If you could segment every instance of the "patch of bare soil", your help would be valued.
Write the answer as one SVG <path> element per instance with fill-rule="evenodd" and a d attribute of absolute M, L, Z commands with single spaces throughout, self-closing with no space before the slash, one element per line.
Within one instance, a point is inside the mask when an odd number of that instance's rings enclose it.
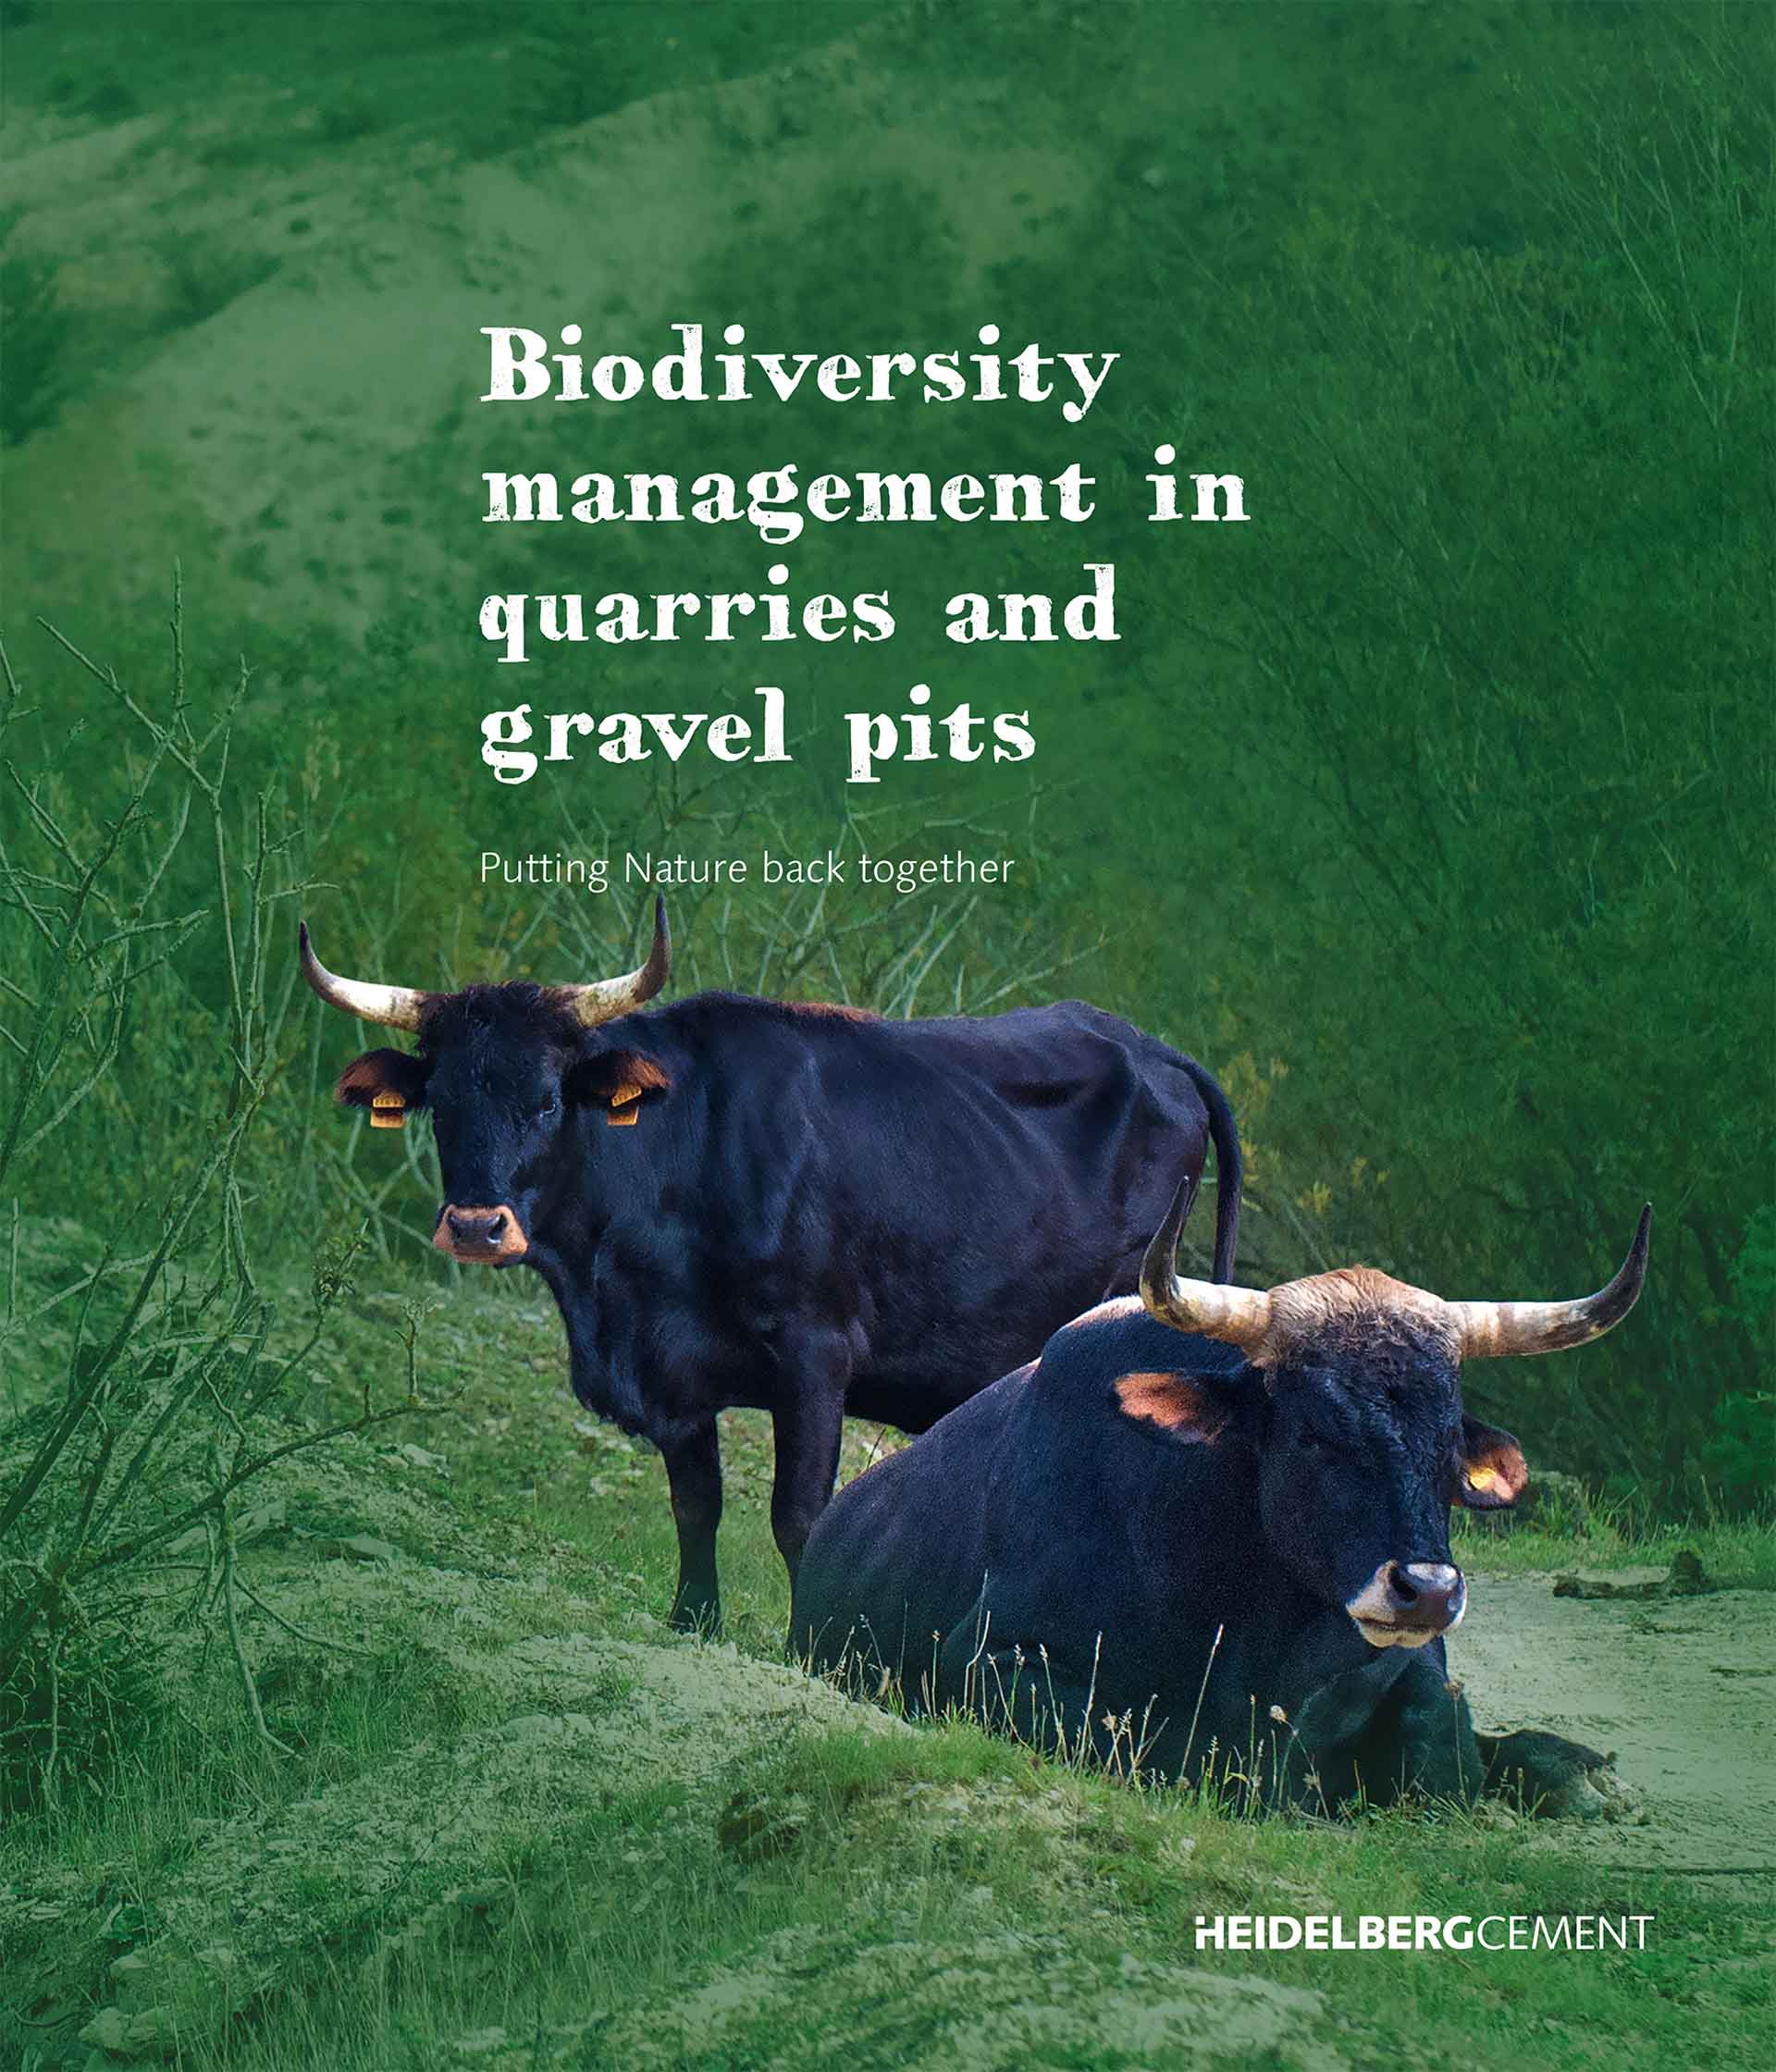
<path fill-rule="evenodd" d="M 1470 1610 L 1449 1645 L 1450 1671 L 1464 1683 L 1477 1725 L 1484 1731 L 1536 1725 L 1614 1753 L 1617 1775 L 1644 1800 L 1645 1824 L 1596 1824 L 1592 1832 L 1613 1860 L 1663 1868 L 1776 1867 L 1776 1594 L 1727 1589 L 1694 1597 L 1557 1597 L 1552 1574 L 1472 1578 Z M 1653 1581 L 1660 1572 L 1646 1569 L 1610 1577 L 1618 1586 Z"/>

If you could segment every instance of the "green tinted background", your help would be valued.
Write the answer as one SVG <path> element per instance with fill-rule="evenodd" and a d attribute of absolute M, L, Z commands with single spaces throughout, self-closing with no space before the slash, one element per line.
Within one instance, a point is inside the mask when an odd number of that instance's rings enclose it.
<path fill-rule="evenodd" d="M 984 955 L 1125 1013 L 1203 1057 L 1234 1094 L 1252 1146 L 1245 1275 L 1264 1279 L 1363 1258 L 1452 1295 L 1576 1295 L 1606 1277 L 1651 1197 L 1656 1273 L 1633 1325 L 1596 1350 L 1470 1377 L 1475 1407 L 1520 1429 L 1536 1457 L 1675 1506 L 1750 1501 L 1760 1480 L 1776 1233 L 1770 1200 L 1770 15 L 1756 6 L 14 5 L 6 6 L 5 573 L 8 649 L 30 706 L 8 747 L 96 819 L 120 772 L 106 698 L 31 623 L 41 613 L 135 686 L 165 682 L 170 569 L 181 563 L 192 695 L 218 701 L 249 658 L 236 766 L 285 777 L 314 820 L 314 918 L 330 962 L 409 982 L 559 965 L 576 937 L 528 895 L 480 894 L 479 852 L 575 849 L 589 832 L 708 855 L 835 839 L 848 807 L 891 807 L 905 853 L 1013 850 L 1032 867 L 968 916 Z M 751 347 L 821 352 L 961 349 L 990 321 L 1005 343 L 1122 354 L 1083 426 L 1045 406 L 483 409 L 483 323 L 583 324 L 588 349 L 658 355 L 674 320 L 746 324 Z M 747 528 L 485 528 L 483 468 L 1054 470 L 1078 458 L 1100 484 L 1090 527 L 820 527 L 780 549 Z M 797 594 L 890 589 L 901 630 L 886 646 L 562 648 L 502 670 L 474 625 L 485 591 L 758 588 L 781 558 Z M 769 681 L 789 695 L 796 765 L 663 800 L 658 774 L 580 760 L 551 783 L 500 788 L 478 760 L 478 716 L 495 704 L 703 710 Z M 81 1216 L 179 1165 L 220 1031 L 220 969 L 200 936 L 180 953 L 169 1021 L 132 1031 L 117 1099 L 89 1104 L 25 1204 Z M 866 800 L 845 796 L 841 712 L 901 705 L 914 681 L 980 710 L 1029 709 L 1040 747 L 1026 766 L 890 766 Z M 963 649 L 942 638 L 943 603 L 957 588 L 1073 591 L 1086 560 L 1117 564 L 1119 644 Z M 294 1071 L 278 1113 L 293 1153 L 253 1205 L 265 1242 L 302 1249 L 326 1205 L 309 1160 L 310 1080 Z M 1161 439 L 1190 467 L 1243 474 L 1251 524 L 1148 525 L 1142 474 Z M 314 1009 L 300 1040 L 330 1070 L 351 1042 Z M 882 894 L 851 890 L 827 910 L 845 922 L 881 914 Z M 715 923 L 694 898 L 676 910 L 687 950 Z"/>

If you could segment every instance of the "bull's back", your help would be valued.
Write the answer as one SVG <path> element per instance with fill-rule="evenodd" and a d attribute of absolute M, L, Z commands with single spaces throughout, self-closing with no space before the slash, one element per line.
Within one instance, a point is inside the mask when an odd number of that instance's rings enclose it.
<path fill-rule="evenodd" d="M 827 1083 L 842 1113 L 848 1227 L 868 1233 L 862 1252 L 873 1299 L 870 1355 L 852 1383 L 851 1409 L 917 1431 L 1036 1351 L 1054 1327 L 1105 1296 L 1133 1289 L 1141 1254 L 1184 1171 L 1202 1172 L 1208 1146 L 1208 1116 L 1182 1056 L 1127 1023 L 1077 1002 L 991 1018 L 882 1025 L 855 1038 L 867 1047 Z"/>

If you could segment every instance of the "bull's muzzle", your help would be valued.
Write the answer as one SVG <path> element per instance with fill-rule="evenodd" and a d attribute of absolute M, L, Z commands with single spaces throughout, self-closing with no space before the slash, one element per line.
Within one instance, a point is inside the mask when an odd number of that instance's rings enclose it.
<path fill-rule="evenodd" d="M 1382 1563 L 1364 1588 L 1346 1604 L 1347 1611 L 1370 1646 L 1419 1647 L 1453 1629 L 1465 1612 L 1465 1582 L 1460 1571 L 1449 1563 L 1401 1563 L 1391 1560 Z"/>
<path fill-rule="evenodd" d="M 433 1240 L 434 1246 L 462 1263 L 500 1264 L 524 1257 L 529 1245 L 516 1213 L 506 1204 L 490 1208 L 447 1204 L 440 1213 Z"/>

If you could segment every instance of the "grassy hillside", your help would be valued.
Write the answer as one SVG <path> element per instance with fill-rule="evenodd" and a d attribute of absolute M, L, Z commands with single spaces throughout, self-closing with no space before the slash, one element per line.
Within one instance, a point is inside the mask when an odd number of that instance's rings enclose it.
<path fill-rule="evenodd" d="M 280 781 L 302 813 L 328 954 L 413 979 L 525 968 L 547 976 L 625 949 L 626 921 L 479 884 L 478 857 L 666 837 L 693 855 L 848 839 L 836 714 L 899 704 L 915 680 L 983 711 L 1029 709 L 1041 746 L 1029 766 L 901 766 L 867 801 L 871 838 L 914 856 L 976 842 L 1021 858 L 1013 886 L 969 909 L 963 939 L 1037 997 L 1062 981 L 1202 1054 L 1230 1084 L 1252 1140 L 1247 1256 L 1256 1276 L 1363 1257 L 1456 1294 L 1576 1293 L 1604 1277 L 1647 1196 L 1658 1204 L 1655 1275 L 1634 1333 L 1560 1363 L 1479 1378 L 1487 1409 L 1616 1497 L 1677 1511 L 1755 1503 L 1768 1450 L 1771 1058 L 1756 973 L 1768 968 L 1769 140 L 1767 20 L 1737 7 L 864 7 L 83 6 L 7 8 L 6 461 L 9 648 L 26 693 L 11 752 L 106 809 L 105 697 L 31 626 L 41 612 L 136 688 L 160 681 L 168 563 L 183 561 L 190 696 L 211 711 L 252 662 L 236 719 L 236 770 Z M 651 355 L 673 319 L 745 320 L 754 345 L 829 350 L 966 342 L 973 326 L 1124 355 L 1085 423 L 994 406 L 873 418 L 815 400 L 729 414 L 595 406 L 554 417 L 482 410 L 481 324 L 506 315 Z M 1055 468 L 1076 457 L 1100 480 L 1091 527 L 824 529 L 776 549 L 742 524 L 679 539 L 618 526 L 588 539 L 479 523 L 486 466 Z M 502 669 L 474 631 L 486 591 L 757 586 L 782 555 L 797 595 L 888 587 L 903 630 L 880 648 L 623 647 Z M 797 762 L 757 776 L 574 766 L 511 790 L 480 766 L 478 719 L 519 678 L 537 704 L 704 710 L 781 680 L 796 714 Z M 1118 645 L 959 650 L 936 633 L 956 580 L 1070 592 L 1087 558 L 1117 563 Z M 1192 463 L 1243 470 L 1254 523 L 1215 530 L 1145 524 L 1141 475 L 1162 438 Z M 193 1056 L 214 1048 L 219 968 L 198 937 L 178 952 Z M 140 1156 L 91 1106 L 43 1192 Z M 823 909 L 837 928 L 922 927 L 931 909 L 849 887 Z M 695 899 L 677 931 L 704 971 L 734 959 Z"/>
<path fill-rule="evenodd" d="M 1776 1836 L 1758 1692 L 1771 1670 L 1769 1382 L 1776 1268 L 1769 1029 L 1770 18 L 1755 8 L 1659 6 L 321 6 L 6 0 L 0 292 L 6 634 L 0 726 L 0 2066 L 172 2062 L 195 2072 L 668 2065 L 1053 2066 L 1761 2065 L 1770 1969 L 1752 1933 Z M 480 886 L 482 850 L 726 854 L 758 845 L 919 857 L 972 845 L 1021 858 L 1005 894 L 681 896 L 674 980 L 927 1012 L 1085 993 L 1202 1056 L 1232 1092 L 1250 1147 L 1243 1273 L 1263 1280 L 1361 1257 L 1458 1297 L 1576 1294 L 1605 1277 L 1651 1195 L 1655 1271 L 1634 1319 L 1597 1349 L 1471 1375 L 1470 1402 L 1581 1483 L 1533 1530 L 1461 1542 L 1475 1589 L 1476 1708 L 1657 1747 L 1645 1822 L 1530 1823 L 1503 1809 L 1271 1822 L 1059 1768 L 956 1725 L 909 1727 L 784 1667 L 763 1421 L 728 1417 L 723 1644 L 667 1635 L 673 1544 L 660 1462 L 573 1408 L 556 1318 L 529 1283 L 467 1276 L 426 1245 L 438 1185 L 427 1132 L 374 1135 L 327 1100 L 354 1035 L 301 987 L 291 948 L 299 911 L 339 968 L 415 982 L 593 976 L 633 959 L 642 904 Z M 797 593 L 891 588 L 904 631 L 883 648 L 645 647 L 501 669 L 474 633 L 486 591 L 757 588 L 779 553 L 741 526 L 694 540 L 486 531 L 484 467 L 1055 469 L 1079 459 L 1105 506 L 1089 530 L 819 532 L 785 552 Z M 795 351 L 944 347 L 979 327 L 1125 357 L 1082 426 L 993 408 L 874 421 L 813 401 L 728 420 L 595 408 L 568 426 L 479 411 L 481 323 L 565 323 L 649 355 L 686 319 Z M 478 763 L 478 715 L 502 702 L 707 710 L 768 679 L 794 700 L 796 762 L 763 772 L 570 770 L 512 791 Z M 1196 1950 L 1199 1913 L 1467 1911 L 1655 1913 L 1646 1952 L 1326 1958 Z M 922 682 L 1037 726 L 1032 765 L 901 768 L 862 804 L 843 786 L 837 717 Z M 1086 558 L 1117 563 L 1119 643 L 961 653 L 935 630 L 957 587 L 1071 590 Z M 1249 479 L 1248 527 L 1149 526 L 1140 480 L 1155 444 Z M 1719 1589 L 1703 1599 L 1552 1599 L 1551 1571 L 1665 1567 L 1690 1548 Z M 845 1474 L 894 1436 L 852 1428 Z"/>
<path fill-rule="evenodd" d="M 558 1326 L 531 1295 L 487 1278 L 422 1321 L 417 1366 L 426 1397 L 451 1406 L 291 1460 L 257 1479 L 234 1524 L 239 1642 L 264 1718 L 256 1727 L 203 1548 L 176 1545 L 138 1583 L 131 1658 L 108 1663 L 130 1730 L 116 1768 L 80 1743 L 84 1694 L 69 1671 L 67 1759 L 50 1801 L 0 1841 L 1 2057 L 21 2066 L 170 2061 L 190 2068 L 825 2064 L 838 2037 L 857 2064 L 1121 2066 L 1194 2062 L 1302 2066 L 1465 2063 L 1477 2030 L 1522 2066 L 1672 2063 L 1753 2064 L 1769 1985 L 1739 1897 L 1656 1868 L 1684 1844 L 1667 1832 L 1524 1822 L 1501 1808 L 1326 1824 L 1240 1820 L 1179 1794 L 1133 1792 L 955 1727 L 909 1727 L 777 1666 L 784 1593 L 769 1537 L 763 1429 L 735 1417 L 725 1436 L 735 1475 L 723 1555 L 734 1637 L 721 1646 L 670 1638 L 660 1624 L 673 1566 L 659 1463 L 574 1418 L 561 1381 Z M 1468 1912 L 1479 1895 L 1500 1912 L 1656 1911 L 1649 1951 L 1585 1962 L 1557 1954 L 1344 1959 L 1196 1952 L 1199 1912 Z M 373 1293 L 346 1299 L 307 1364 L 308 1416 L 338 1415 L 399 1338 L 399 1305 Z M 25 1262 L 24 1300 L 57 1284 L 84 1248 L 70 1226 Z M 1622 1560 L 1622 1548 L 1566 1541 L 1567 1558 Z M 865 1460 L 871 1435 L 855 1431 L 846 1473 Z M 28 1417 L 4 1449 L 10 1482 Z M 1735 1581 L 1730 1548 L 1704 1552 Z"/>

